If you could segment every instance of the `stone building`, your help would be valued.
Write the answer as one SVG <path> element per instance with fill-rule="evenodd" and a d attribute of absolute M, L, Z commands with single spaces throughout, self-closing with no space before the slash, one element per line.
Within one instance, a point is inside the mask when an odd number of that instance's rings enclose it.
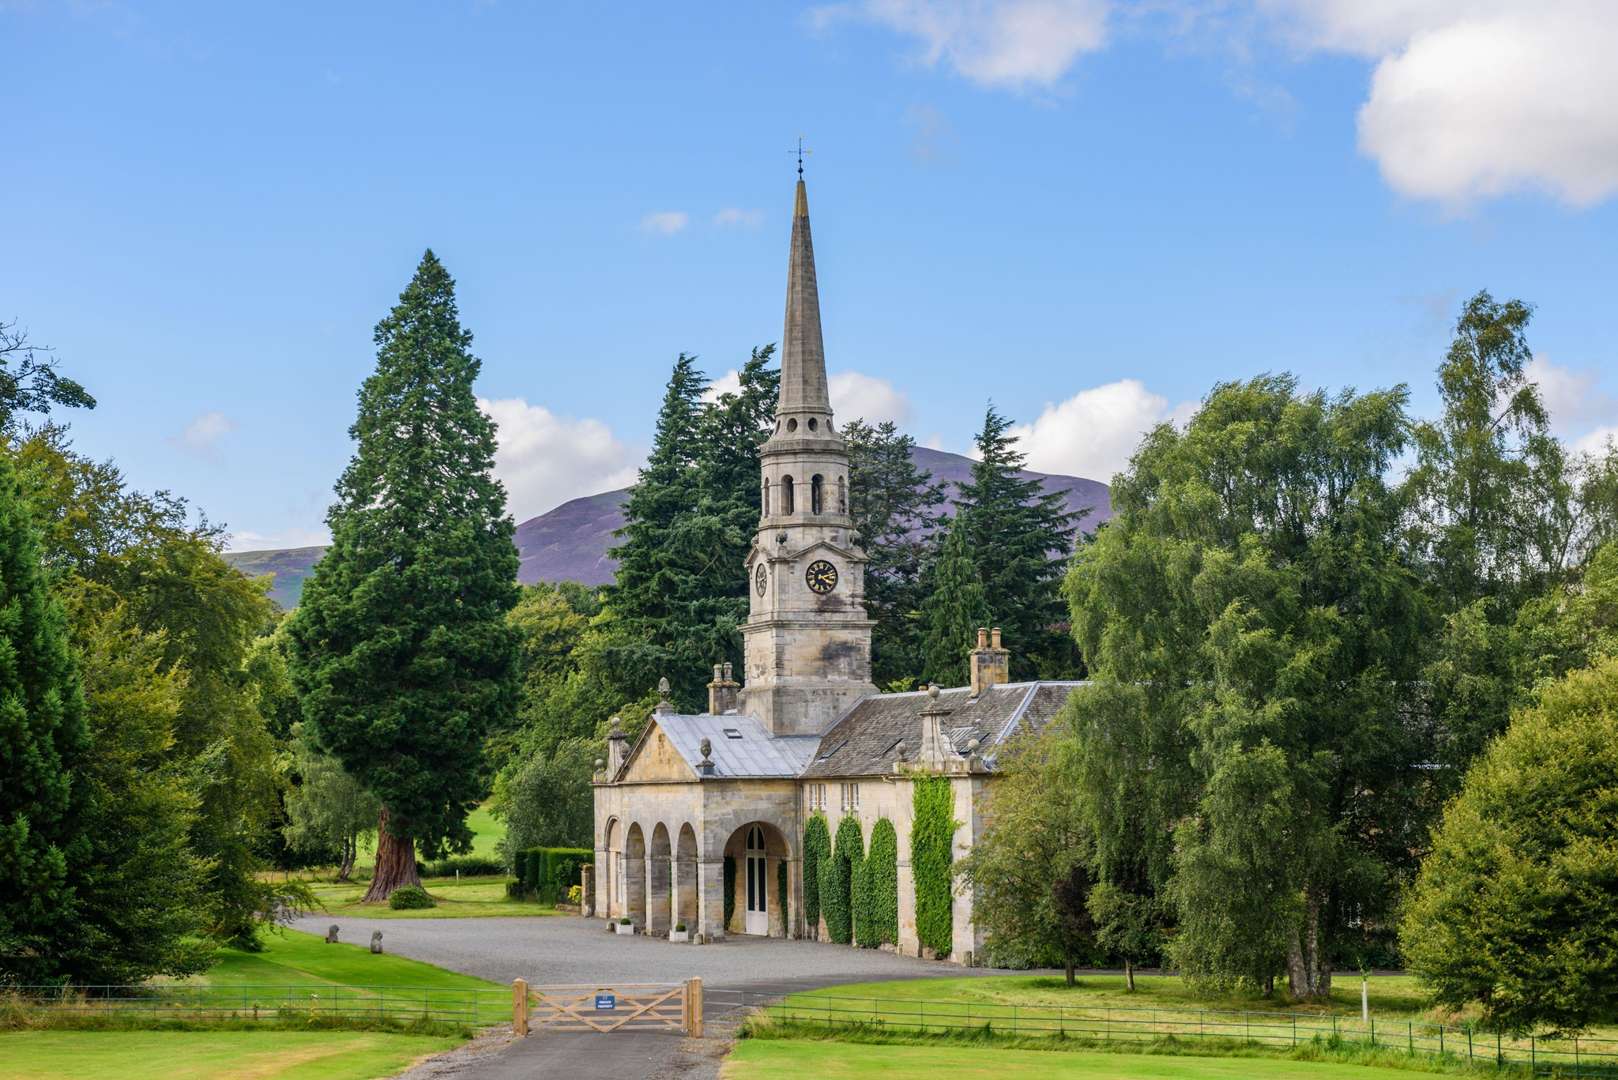
<path fill-rule="evenodd" d="M 813 814 L 824 813 L 832 832 L 846 815 L 857 818 L 867 848 L 876 822 L 887 818 L 898 835 L 898 950 L 919 955 L 909 844 L 913 786 L 919 776 L 947 776 L 953 796 L 956 859 L 969 850 L 983 827 L 980 796 L 995 774 L 996 754 L 1012 735 L 1041 727 L 1058 711 L 1076 682 L 1008 683 L 1008 656 L 997 631 L 980 630 L 971 658 L 971 686 L 879 695 L 869 676 L 871 627 L 863 601 L 865 557 L 848 510 L 848 457 L 830 408 L 805 184 L 799 177 L 791 237 L 779 404 L 773 432 L 761 448 L 760 521 L 744 567 L 752 604 L 744 635 L 744 682 L 737 682 L 728 664 L 714 670 L 707 713 L 678 715 L 665 698 L 632 745 L 616 726 L 594 788 L 595 860 L 592 912 L 661 936 L 680 923 L 697 941 L 718 941 L 730 934 L 824 937 L 823 928 L 804 924 L 802 853 L 805 825 Z M 982 945 L 973 924 L 971 895 L 954 894 L 952 959 L 969 964 Z M 726 920 L 727 876 L 734 891 Z"/>

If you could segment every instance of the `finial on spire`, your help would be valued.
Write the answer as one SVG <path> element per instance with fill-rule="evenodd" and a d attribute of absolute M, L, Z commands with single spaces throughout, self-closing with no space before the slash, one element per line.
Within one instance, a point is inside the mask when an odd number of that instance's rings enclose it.
<path fill-rule="evenodd" d="M 804 174 L 804 160 L 805 156 L 812 155 L 813 150 L 804 148 L 804 137 L 800 135 L 797 141 L 798 144 L 795 151 L 797 158 L 797 171 L 800 181 Z"/>

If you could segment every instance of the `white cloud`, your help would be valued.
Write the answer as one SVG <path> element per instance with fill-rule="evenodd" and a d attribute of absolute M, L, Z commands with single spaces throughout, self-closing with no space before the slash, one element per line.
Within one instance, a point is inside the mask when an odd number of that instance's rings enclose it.
<path fill-rule="evenodd" d="M 887 380 L 847 370 L 828 377 L 828 388 L 834 415 L 844 421 L 859 418 L 873 424 L 889 420 L 901 425 L 909 418 L 911 410 L 908 397 Z"/>
<path fill-rule="evenodd" d="M 1572 448 L 1576 453 L 1605 454 L 1611 446 L 1618 443 L 1618 425 L 1609 425 L 1594 429 L 1573 442 Z"/>
<path fill-rule="evenodd" d="M 1537 385 L 1550 419 L 1553 432 L 1577 452 L 1595 452 L 1603 450 L 1608 439 L 1618 434 L 1618 398 L 1603 389 L 1595 371 L 1575 369 L 1558 365 L 1542 355 L 1536 355 L 1526 368 L 1524 373 Z"/>
<path fill-rule="evenodd" d="M 737 394 L 740 390 L 739 370 L 733 368 L 711 382 L 702 396 L 703 400 L 709 402 L 717 402 L 722 395 L 726 393 Z"/>
<path fill-rule="evenodd" d="M 171 442 L 185 450 L 201 453 L 209 452 L 214 448 L 220 438 L 236 429 L 237 425 L 235 421 L 220 411 L 212 410 L 197 415 Z"/>
<path fill-rule="evenodd" d="M 685 229 L 689 221 L 689 215 L 682 211 L 658 211 L 645 214 L 640 223 L 642 231 L 667 236 L 674 235 Z"/>
<path fill-rule="evenodd" d="M 495 474 L 506 487 L 510 509 L 519 523 L 571 499 L 624 486 L 634 481 L 640 457 L 614 436 L 606 424 L 596 419 L 559 417 L 541 405 L 534 405 L 521 398 L 493 400 L 479 399 L 479 405 L 498 425 Z"/>
<path fill-rule="evenodd" d="M 876 23 L 921 41 L 921 60 L 930 66 L 943 61 L 963 77 L 984 86 L 1015 89 L 1048 88 L 1061 81 L 1081 54 L 1099 49 L 1105 44 L 1110 0 L 863 0 L 856 4 L 823 7 L 814 13 L 814 21 L 822 24 L 850 17 Z"/>
<path fill-rule="evenodd" d="M 1028 467 L 1036 471 L 1068 474 L 1106 482 L 1126 467 L 1145 432 L 1165 420 L 1183 424 L 1194 412 L 1197 404 L 1187 401 L 1171 408 L 1167 399 L 1150 391 L 1137 379 L 1125 379 L 1080 391 L 1064 401 L 1047 405 L 1033 424 L 1018 425 L 1012 429 L 1028 459 Z"/>
<path fill-rule="evenodd" d="M 1457 207 L 1512 192 L 1542 190 L 1574 206 L 1588 206 L 1618 192 L 1618 63 L 1618 13 L 1608 0 L 1260 0 L 1258 7 L 1276 18 L 1283 35 L 1304 48 L 1350 54 L 1375 61 L 1369 96 L 1358 114 L 1359 148 L 1376 161 L 1386 181 L 1401 194 Z"/>
<path fill-rule="evenodd" d="M 718 211 L 713 218 L 713 222 L 716 226 L 725 227 L 736 227 L 755 228 L 762 224 L 764 217 L 762 210 L 727 207 Z"/>

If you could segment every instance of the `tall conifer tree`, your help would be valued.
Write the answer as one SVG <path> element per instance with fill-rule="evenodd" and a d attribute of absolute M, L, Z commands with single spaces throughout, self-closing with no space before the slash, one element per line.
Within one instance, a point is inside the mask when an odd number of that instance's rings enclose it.
<path fill-rule="evenodd" d="M 941 551 L 932 575 L 933 589 L 923 609 L 926 630 L 923 645 L 926 679 L 941 685 L 958 686 L 968 681 L 968 652 L 972 645 L 976 629 L 988 623 L 990 605 L 981 582 L 981 572 L 970 551 L 967 527 L 961 518 L 955 518 L 945 533 Z"/>
<path fill-rule="evenodd" d="M 382 900 L 401 885 L 417 883 L 416 848 L 429 858 L 445 850 L 467 850 L 471 836 L 464 819 L 479 797 L 483 735 L 493 722 L 508 723 L 518 691 L 516 636 L 504 617 L 517 600 L 517 554 L 502 487 L 492 476 L 496 429 L 478 407 L 473 387 L 481 363 L 470 353 L 471 334 L 460 326 L 451 276 L 429 250 L 399 302 L 376 327 L 377 367 L 359 391 L 355 455 L 337 486 L 338 501 L 328 513 L 333 545 L 309 579 L 291 628 L 293 666 L 311 735 L 382 803 L 376 867 L 366 901 Z"/>
<path fill-rule="evenodd" d="M 85 834 L 86 791 L 74 776 L 88 745 L 80 676 L 70 649 L 65 616 L 59 602 L 50 595 L 41 562 L 41 545 L 9 453 L 0 448 L 0 779 L 0 976 L 33 983 L 54 976 L 60 935 L 76 924 L 73 870 L 90 852 Z"/>
<path fill-rule="evenodd" d="M 1066 617 L 1058 588 L 1065 559 L 1073 543 L 1078 516 L 1067 511 L 1063 495 L 1045 491 L 1039 480 L 1021 475 L 1027 456 L 1016 448 L 1011 421 L 990 405 L 975 443 L 979 455 L 972 468 L 970 481 L 958 487 L 957 511 L 996 624 L 1002 627 L 1011 650 L 1012 677 L 1073 675 L 1079 659 L 1062 627 Z M 960 647 L 963 653 L 971 646 L 964 639 Z"/>

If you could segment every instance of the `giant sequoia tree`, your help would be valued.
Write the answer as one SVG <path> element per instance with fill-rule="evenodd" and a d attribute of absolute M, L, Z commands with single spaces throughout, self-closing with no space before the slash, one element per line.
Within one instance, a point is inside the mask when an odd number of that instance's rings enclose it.
<path fill-rule="evenodd" d="M 376 328 L 377 368 L 360 389 L 358 417 L 349 432 L 358 444 L 328 516 L 333 545 L 306 585 L 291 628 L 293 666 L 311 736 L 381 802 L 377 861 L 366 901 L 384 900 L 397 887 L 418 882 L 415 855 L 468 849 L 471 835 L 464 819 L 479 796 L 483 736 L 493 721 L 507 722 L 517 703 L 517 638 L 504 617 L 517 600 L 517 557 L 503 489 L 493 477 L 494 425 L 478 408 L 473 387 L 481 363 L 470 353 L 471 335 L 460 326 L 451 277 L 430 250 L 398 303 Z"/>

